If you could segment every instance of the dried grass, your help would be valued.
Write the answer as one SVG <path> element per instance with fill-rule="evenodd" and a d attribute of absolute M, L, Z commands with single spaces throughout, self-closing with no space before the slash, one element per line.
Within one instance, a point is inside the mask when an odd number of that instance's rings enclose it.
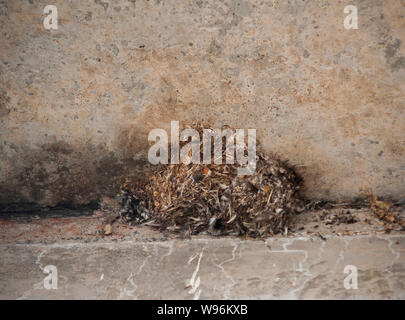
<path fill-rule="evenodd" d="M 263 155 L 259 146 L 256 155 L 256 170 L 252 175 L 242 176 L 237 175 L 238 164 L 211 164 L 207 165 L 199 164 L 171 164 L 159 166 L 150 177 L 146 185 L 137 185 L 128 181 L 121 187 L 121 216 L 124 221 L 135 223 L 146 223 L 162 230 L 167 230 L 185 235 L 191 235 L 205 233 L 216 235 L 244 235 L 252 237 L 267 237 L 284 231 L 291 217 L 301 205 L 297 192 L 300 186 L 300 180 L 292 168 L 285 163 L 273 157 Z M 201 127 L 197 127 L 198 132 L 202 132 Z"/>

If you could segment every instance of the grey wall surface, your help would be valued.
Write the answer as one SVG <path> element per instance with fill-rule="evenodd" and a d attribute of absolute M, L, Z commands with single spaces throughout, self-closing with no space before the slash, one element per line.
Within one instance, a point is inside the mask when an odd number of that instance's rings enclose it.
<path fill-rule="evenodd" d="M 0 203 L 32 202 L 44 205 L 54 205 L 60 202 L 87 203 L 103 194 L 114 194 L 125 177 L 145 177 L 144 165 L 148 148 L 147 133 L 154 128 L 169 128 L 171 119 L 186 124 L 195 119 L 201 119 L 213 125 L 227 124 L 236 128 L 256 128 L 258 139 L 266 150 L 295 165 L 305 181 L 304 193 L 306 197 L 339 200 L 352 199 L 368 191 L 396 200 L 405 194 L 405 93 L 405 2 L 401 0 L 348 0 L 343 1 L 299 0 L 246 1 L 234 0 L 120 0 L 70 1 L 2 0 L 0 8 Z M 44 7 L 49 4 L 57 5 L 59 21 L 58 30 L 46 30 L 43 25 Z M 351 4 L 358 6 L 359 26 L 358 30 L 345 30 L 343 23 L 345 6 Z"/>

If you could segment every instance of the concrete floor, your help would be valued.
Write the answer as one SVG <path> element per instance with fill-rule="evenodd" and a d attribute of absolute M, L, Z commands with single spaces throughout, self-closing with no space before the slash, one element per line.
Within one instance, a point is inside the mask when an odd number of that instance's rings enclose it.
<path fill-rule="evenodd" d="M 61 241 L 51 244 L 20 244 L 0 243 L 0 299 L 312 299 L 405 299 L 405 235 L 327 236 L 325 241 L 318 237 L 271 238 L 265 241 L 242 240 L 238 238 L 215 238 L 199 237 L 188 240 L 170 239 L 166 241 L 140 241 L 132 240 L 93 242 L 89 243 Z M 49 265 L 57 266 L 57 289 L 44 289 L 44 268 Z M 343 273 L 346 265 L 354 265 L 358 271 L 358 289 L 345 289 L 344 280 L 349 274 Z"/>

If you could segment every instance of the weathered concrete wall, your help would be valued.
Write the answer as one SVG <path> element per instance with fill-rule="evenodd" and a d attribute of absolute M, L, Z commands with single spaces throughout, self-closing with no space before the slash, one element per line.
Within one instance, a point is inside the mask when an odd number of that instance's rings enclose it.
<path fill-rule="evenodd" d="M 266 1 L 214 0 L 127 0 L 65 1 L 0 1 L 0 203 L 20 201 L 51 205 L 63 201 L 86 203 L 104 193 L 113 193 L 125 175 L 145 176 L 141 169 L 147 147 L 147 133 L 153 128 L 169 128 L 171 119 L 185 123 L 191 119 L 203 119 L 214 124 L 227 124 L 239 128 L 252 127 L 258 129 L 258 138 L 265 148 L 296 165 L 305 180 L 305 194 L 312 198 L 351 199 L 368 189 L 384 197 L 400 198 L 405 192 L 405 120 L 404 116 L 405 58 L 405 2 L 400 0 L 327 1 L 315 0 Z M 48 4 L 56 4 L 59 14 L 59 30 L 45 30 L 43 9 Z M 358 6 L 359 30 L 345 30 L 343 23 L 345 6 L 350 4 Z"/>

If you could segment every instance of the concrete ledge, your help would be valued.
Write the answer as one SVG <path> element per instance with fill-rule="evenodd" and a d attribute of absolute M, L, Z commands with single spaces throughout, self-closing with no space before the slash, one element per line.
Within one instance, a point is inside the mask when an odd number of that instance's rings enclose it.
<path fill-rule="evenodd" d="M 7 299 L 362 299 L 405 299 L 405 260 L 403 256 L 405 235 L 385 236 L 327 237 L 326 241 L 310 237 L 269 239 L 265 242 L 230 238 L 198 238 L 190 240 L 174 240 L 159 242 L 145 242 L 125 241 L 105 243 L 59 243 L 50 245 L 36 244 L 0 244 L 0 299 Z M 56 265 L 58 276 L 58 289 L 44 289 L 44 281 L 46 275 L 43 271 L 46 265 Z M 358 270 L 358 289 L 345 289 L 344 279 L 350 275 L 343 272 L 346 265 L 354 265 Z"/>

